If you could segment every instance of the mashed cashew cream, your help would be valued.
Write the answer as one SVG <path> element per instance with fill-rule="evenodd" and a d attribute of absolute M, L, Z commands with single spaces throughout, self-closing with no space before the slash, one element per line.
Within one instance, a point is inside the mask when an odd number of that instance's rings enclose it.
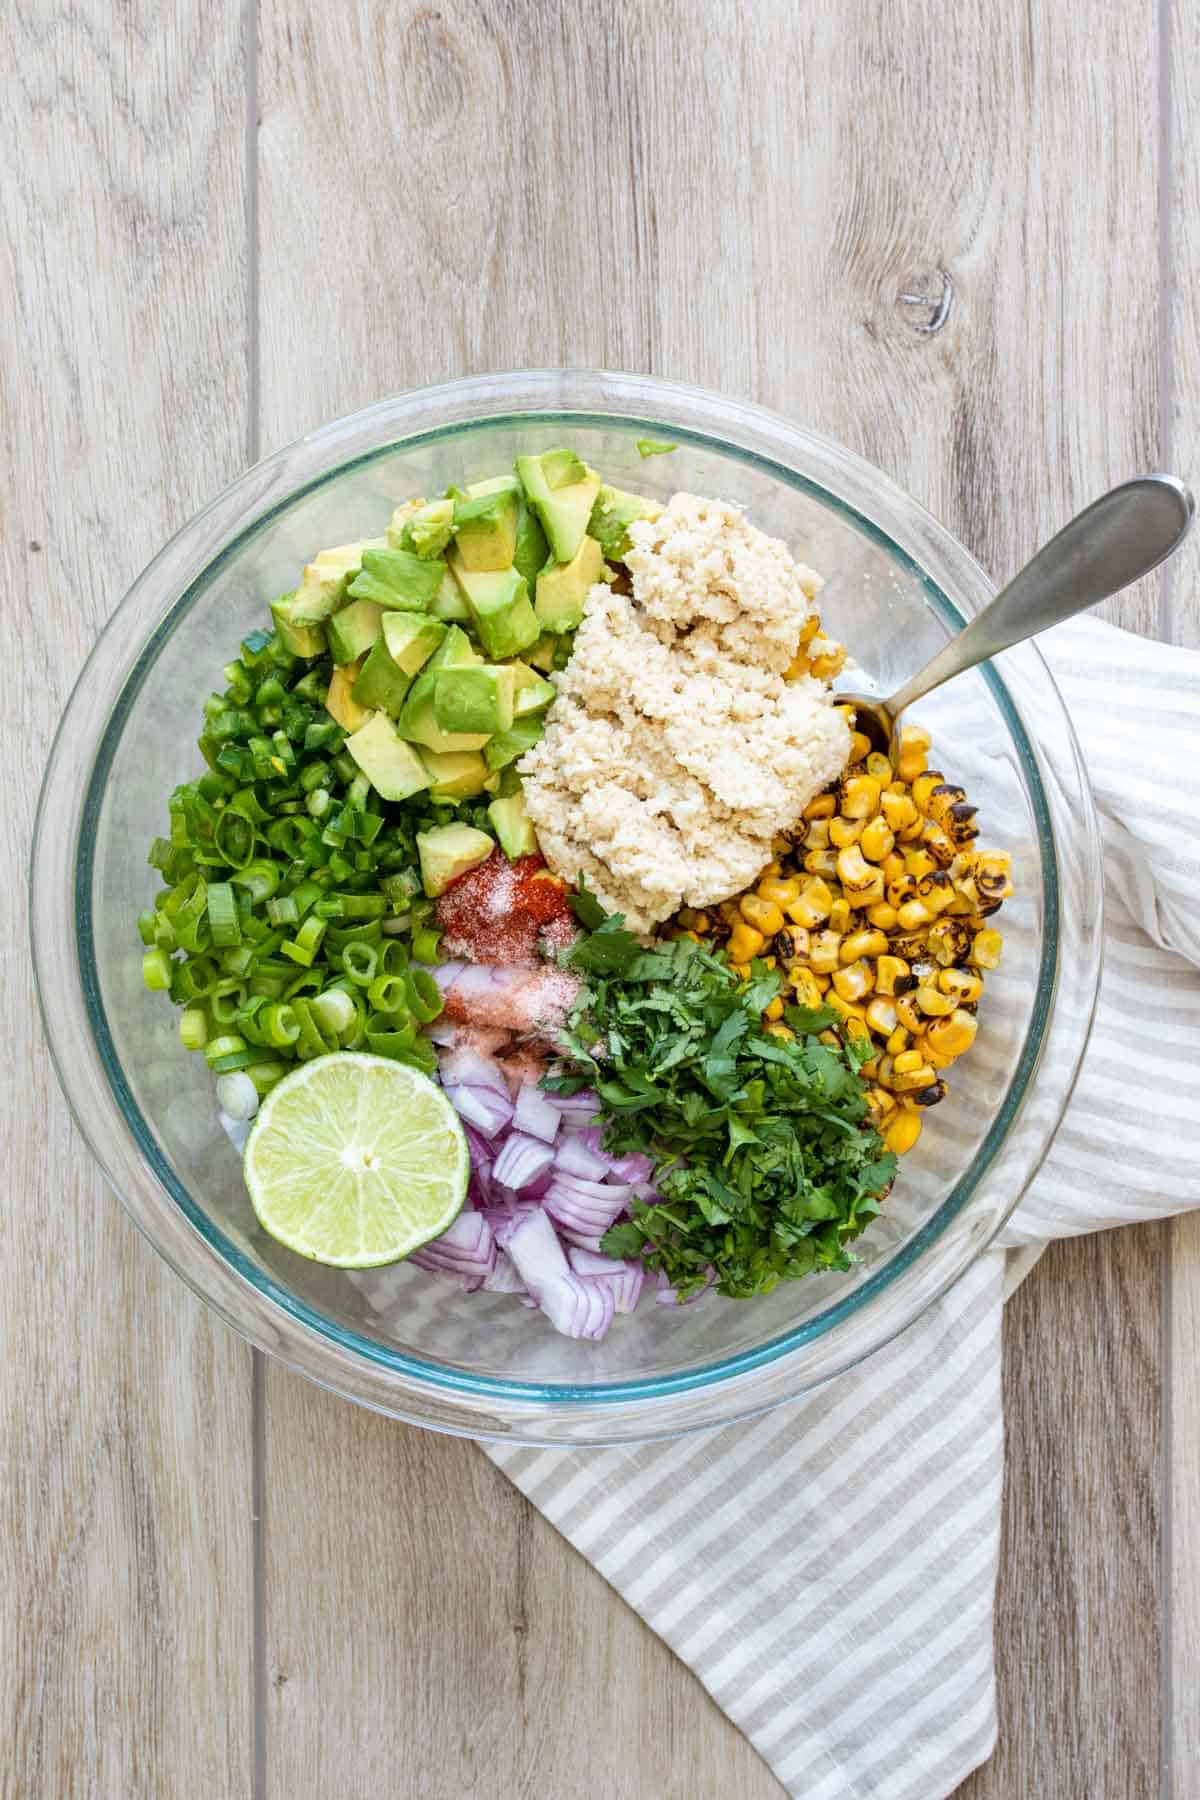
<path fill-rule="evenodd" d="M 608 909 L 623 913 L 630 928 L 644 933 L 685 905 L 702 908 L 745 890 L 771 856 L 774 837 L 795 827 L 808 801 L 840 773 L 849 752 L 848 728 L 822 684 L 810 677 L 784 680 L 821 583 L 814 571 L 795 562 L 786 545 L 751 526 L 736 507 L 681 493 L 655 519 L 630 526 L 629 597 L 601 583 L 592 587 L 569 665 L 553 679 L 557 689 L 544 736 L 520 763 L 526 807 L 549 866 L 571 882 L 582 878 Z"/>

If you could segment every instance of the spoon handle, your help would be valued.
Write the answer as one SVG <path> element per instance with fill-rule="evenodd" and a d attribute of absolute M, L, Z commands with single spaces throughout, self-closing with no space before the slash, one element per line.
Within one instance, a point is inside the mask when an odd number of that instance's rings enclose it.
<path fill-rule="evenodd" d="M 1154 474 L 1126 481 L 1089 505 L 1052 538 L 974 620 L 886 702 L 893 716 L 946 681 L 1007 648 L 1102 601 L 1153 570 L 1180 545 L 1192 523 L 1196 503 L 1188 487 L 1172 475 Z"/>

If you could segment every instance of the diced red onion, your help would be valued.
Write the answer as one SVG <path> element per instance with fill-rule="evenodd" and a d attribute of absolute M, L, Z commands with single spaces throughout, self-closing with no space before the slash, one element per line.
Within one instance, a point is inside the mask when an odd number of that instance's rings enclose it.
<path fill-rule="evenodd" d="M 440 1237 L 412 1254 L 409 1261 L 430 1272 L 451 1274 L 459 1277 L 470 1291 L 481 1286 L 495 1267 L 497 1250 L 494 1235 L 484 1215 L 478 1212 L 463 1212 Z"/>
<path fill-rule="evenodd" d="M 604 1180 L 610 1172 L 611 1165 L 608 1158 L 589 1149 L 581 1140 L 580 1135 L 570 1134 L 564 1136 L 557 1145 L 554 1158 L 556 1169 L 562 1173 L 598 1183 Z"/>
<path fill-rule="evenodd" d="M 424 1028 L 426 1036 L 434 1043 L 439 1046 L 450 1046 L 455 1042 L 459 1029 L 457 1025 L 443 1018 L 439 1018 Z"/>
<path fill-rule="evenodd" d="M 492 1061 L 468 1046 L 461 1046 L 450 1050 L 439 1058 L 439 1072 L 445 1088 L 458 1087 L 482 1088 L 494 1091 L 509 1100 L 508 1083 L 502 1070 Z"/>
<path fill-rule="evenodd" d="M 601 1105 L 599 1098 L 592 1090 L 584 1089 L 571 1096 L 555 1093 L 547 1093 L 546 1098 L 558 1110 L 565 1121 L 571 1123 L 585 1124 L 599 1112 Z"/>
<path fill-rule="evenodd" d="M 494 1267 L 482 1284 L 484 1289 L 492 1292 L 525 1295 L 525 1285 L 506 1252 L 498 1249 Z"/>
<path fill-rule="evenodd" d="M 494 1138 L 512 1119 L 512 1104 L 506 1093 L 502 1095 L 490 1088 L 446 1086 L 445 1094 L 463 1119 L 471 1123 L 487 1138 Z"/>
<path fill-rule="evenodd" d="M 550 1144 L 554 1142 L 562 1121 L 562 1115 L 551 1103 L 549 1098 L 533 1082 L 526 1082 L 521 1088 L 517 1096 L 513 1121 L 516 1128 Z"/>
<path fill-rule="evenodd" d="M 625 1262 L 584 1249 L 573 1246 L 567 1250 L 568 1264 L 578 1275 L 613 1276 L 623 1273 L 625 1268 Z"/>
<path fill-rule="evenodd" d="M 566 1244 L 599 1254 L 603 1231 L 592 1233 L 579 1231 L 560 1222 L 557 1228 L 560 1239 Z"/>
<path fill-rule="evenodd" d="M 607 1205 L 575 1194 L 557 1178 L 547 1190 L 542 1201 L 545 1211 L 567 1230 L 585 1234 L 590 1237 L 598 1237 L 609 1227 L 624 1208 L 625 1201 L 617 1190 L 612 1190 L 613 1198 Z"/>
<path fill-rule="evenodd" d="M 569 1192 L 584 1201 L 593 1201 L 606 1208 L 619 1199 L 623 1205 L 633 1192 L 631 1188 L 614 1183 L 593 1181 L 563 1171 L 556 1166 L 555 1182 Z"/>
<path fill-rule="evenodd" d="M 432 967 L 430 971 L 435 982 L 444 996 L 455 983 L 469 965 L 464 961 L 455 961 Z"/>
<path fill-rule="evenodd" d="M 544 1175 L 554 1162 L 554 1151 L 549 1145 L 537 1138 L 514 1130 L 507 1138 L 496 1159 L 493 1170 L 493 1178 L 497 1183 L 519 1192 Z"/>
<path fill-rule="evenodd" d="M 630 1184 L 648 1184 L 653 1173 L 654 1164 L 650 1157 L 640 1152 L 629 1152 L 619 1157 L 611 1159 L 611 1177 Z"/>
<path fill-rule="evenodd" d="M 569 1265 L 579 1274 L 610 1282 L 613 1286 L 615 1311 L 628 1314 L 635 1309 L 643 1287 L 644 1273 L 642 1265 L 636 1261 L 616 1259 L 573 1246 L 567 1252 Z"/>
<path fill-rule="evenodd" d="M 506 1234 L 505 1249 L 527 1289 L 555 1328 L 566 1336 L 600 1339 L 610 1327 L 615 1310 L 615 1296 L 606 1284 L 577 1276 L 568 1266 L 564 1252 L 546 1212 L 533 1211 Z"/>

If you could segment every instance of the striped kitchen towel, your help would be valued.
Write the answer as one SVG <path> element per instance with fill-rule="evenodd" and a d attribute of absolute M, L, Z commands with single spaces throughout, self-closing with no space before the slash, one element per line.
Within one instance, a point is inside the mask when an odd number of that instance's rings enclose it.
<path fill-rule="evenodd" d="M 990 1754 L 996 1735 L 992 1631 L 1003 1459 L 1000 1358 L 1004 1249 L 988 1252 L 928 1314 L 872 1359 L 801 1400 L 750 1422 L 666 1444 L 584 1452 L 486 1447 L 488 1454 L 690 1666 L 792 1794 L 807 1800 L 941 1800 Z M 1189 1145 L 1200 1110 L 1200 865 L 1200 659 L 1082 618 L 1042 640 L 1082 740 L 1104 832 L 1107 926 L 1101 999 L 1079 1086 L 1047 1162 L 1000 1241 L 1012 1247 L 1173 1213 L 1200 1202 Z"/>

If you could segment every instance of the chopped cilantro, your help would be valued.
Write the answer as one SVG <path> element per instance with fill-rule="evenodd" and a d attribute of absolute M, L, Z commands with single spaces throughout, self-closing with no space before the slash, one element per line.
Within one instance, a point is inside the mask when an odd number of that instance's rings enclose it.
<path fill-rule="evenodd" d="M 564 1094 L 593 1086 L 602 1101 L 607 1151 L 642 1151 L 654 1158 L 661 1203 L 633 1206 L 634 1219 L 611 1227 L 602 1241 L 608 1255 L 640 1257 L 651 1269 L 662 1270 L 684 1299 L 714 1277 L 722 1295 L 747 1298 L 815 1270 L 851 1267 L 846 1247 L 876 1215 L 897 1166 L 873 1126 L 859 1069 L 863 1057 L 854 1045 L 822 1043 L 818 1035 L 837 1021 L 831 1009 L 785 1008 L 793 1040 L 765 1031 L 760 1016 L 781 985 L 775 973 L 756 961 L 747 980 L 736 977 L 722 956 L 683 937 L 648 950 L 585 890 L 572 903 L 586 933 L 561 957 L 586 983 L 565 1033 L 570 1059 L 545 1085 Z"/>

